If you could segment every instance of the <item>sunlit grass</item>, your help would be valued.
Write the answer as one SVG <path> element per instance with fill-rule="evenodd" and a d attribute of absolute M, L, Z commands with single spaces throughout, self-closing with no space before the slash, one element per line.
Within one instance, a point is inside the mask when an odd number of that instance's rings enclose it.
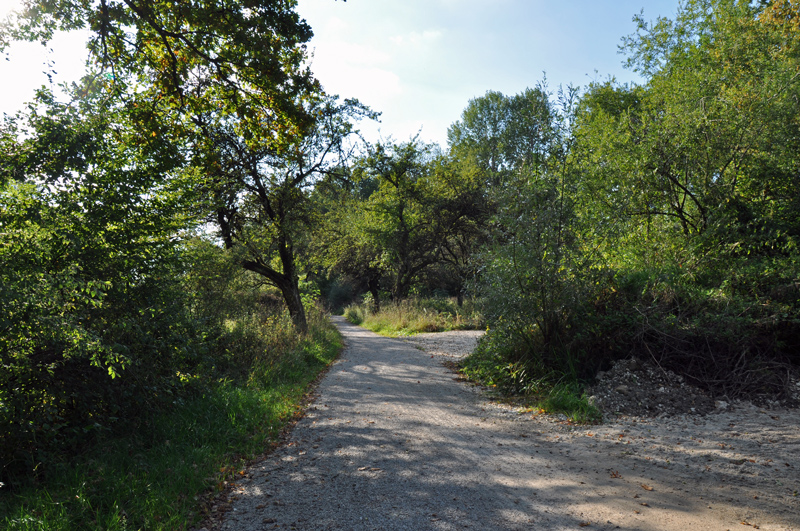
<path fill-rule="evenodd" d="M 453 299 L 438 298 L 422 299 L 405 299 L 398 303 L 384 303 L 379 312 L 374 312 L 368 304 L 352 305 L 345 308 L 344 317 L 353 324 L 357 324 L 385 336 L 400 336 L 426 332 L 437 332 L 453 330 L 480 329 L 483 325 L 483 318 L 472 300 L 467 301 L 460 308 Z"/>

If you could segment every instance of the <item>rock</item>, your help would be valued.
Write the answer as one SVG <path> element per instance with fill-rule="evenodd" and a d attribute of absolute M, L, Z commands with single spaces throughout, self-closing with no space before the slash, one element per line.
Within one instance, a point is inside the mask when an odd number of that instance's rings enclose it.
<path fill-rule="evenodd" d="M 619 393 L 627 396 L 629 394 L 629 390 L 628 386 L 624 385 L 619 385 L 621 386 L 617 386 L 614 390 Z"/>
<path fill-rule="evenodd" d="M 715 407 L 718 409 L 725 410 L 728 408 L 728 403 L 724 401 L 718 399 L 715 403 Z"/>

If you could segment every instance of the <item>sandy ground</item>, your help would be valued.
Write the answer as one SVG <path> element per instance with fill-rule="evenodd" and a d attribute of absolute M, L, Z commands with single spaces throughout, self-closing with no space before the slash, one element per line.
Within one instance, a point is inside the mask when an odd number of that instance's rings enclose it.
<path fill-rule="evenodd" d="M 460 382 L 441 362 L 458 358 L 473 347 L 479 332 L 455 332 L 417 336 L 411 340 L 384 338 L 336 319 L 346 341 L 346 350 L 318 387 L 316 400 L 295 428 L 287 444 L 250 469 L 230 492 L 230 505 L 225 518 L 212 528 L 230 530 L 295 529 L 615 529 L 644 530 L 729 529 L 800 530 L 800 413 L 796 410 L 765 410 L 746 405 L 720 414 L 652 419 L 628 416 L 597 426 L 570 426 L 564 418 L 541 415 L 491 402 L 479 388 Z"/>

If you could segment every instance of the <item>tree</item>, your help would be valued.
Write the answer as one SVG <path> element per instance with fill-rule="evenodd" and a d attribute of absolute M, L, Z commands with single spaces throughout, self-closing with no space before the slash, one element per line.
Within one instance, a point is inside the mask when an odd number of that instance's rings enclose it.
<path fill-rule="evenodd" d="M 260 144 L 254 144 L 238 134 L 235 126 L 209 125 L 195 147 L 196 155 L 195 164 L 206 173 L 199 194 L 209 198 L 208 209 L 212 214 L 209 220 L 217 224 L 225 247 L 236 253 L 242 267 L 260 275 L 280 290 L 295 326 L 301 333 L 307 330 L 305 314 L 300 295 L 296 243 L 315 221 L 315 216 L 309 196 L 315 183 L 323 176 L 339 168 L 351 156 L 354 146 L 347 143 L 348 137 L 354 133 L 352 120 L 374 115 L 356 101 L 339 102 L 334 98 L 319 97 L 310 102 L 307 112 L 316 118 L 315 126 L 307 134 L 295 136 L 294 143 L 279 150 Z"/>
<path fill-rule="evenodd" d="M 489 91 L 484 96 L 470 100 L 460 119 L 448 128 L 448 142 L 451 154 L 461 161 L 472 160 L 474 165 L 483 173 L 487 183 L 501 184 L 510 174 L 524 166 L 536 165 L 541 163 L 554 132 L 548 128 L 552 118 L 545 82 L 534 88 L 528 88 L 521 93 L 510 97 L 498 92 Z"/>
<path fill-rule="evenodd" d="M 214 1 L 205 3 L 100 0 L 97 4 L 74 0 L 59 0 L 41 5 L 30 0 L 13 24 L 2 27 L 0 46 L 12 38 L 47 41 L 55 30 L 87 27 L 93 32 L 88 49 L 109 94 L 124 104 L 132 120 L 144 131 L 142 137 L 163 139 L 176 167 L 191 163 L 195 167 L 183 172 L 186 194 L 208 193 L 213 212 L 227 246 L 248 250 L 240 255 L 243 266 L 260 273 L 283 292 L 289 313 L 300 330 L 305 330 L 305 320 L 297 288 L 297 274 L 293 244 L 303 219 L 308 219 L 305 191 L 317 173 L 325 169 L 344 137 L 350 133 L 344 117 L 367 113 L 354 102 L 339 106 L 325 97 L 306 65 L 306 43 L 313 35 L 309 27 L 295 12 L 296 0 L 237 2 Z M 281 265 L 269 264 L 274 251 Z"/>
<path fill-rule="evenodd" d="M 378 187 L 376 179 L 362 176 L 360 180 L 354 181 L 350 167 L 346 167 L 340 172 L 330 174 L 314 188 L 314 197 L 321 215 L 321 222 L 311 242 L 311 253 L 330 278 L 353 284 L 358 293 L 369 292 L 372 297 L 373 311 L 380 312 L 380 297 L 381 281 L 388 271 L 381 259 L 382 251 L 377 242 L 365 230 L 369 214 L 363 204 Z"/>
<path fill-rule="evenodd" d="M 479 258 L 481 272 L 475 283 L 477 291 L 483 296 L 486 316 L 490 326 L 488 341 L 510 364 L 520 364 L 532 378 L 550 378 L 553 373 L 575 377 L 584 371 L 580 338 L 573 328 L 583 315 L 587 301 L 594 288 L 597 259 L 590 248 L 591 242 L 582 218 L 579 184 L 582 176 L 573 157 L 572 125 L 576 109 L 577 90 L 569 88 L 558 92 L 558 105 L 551 103 L 546 96 L 541 104 L 547 106 L 536 114 L 520 117 L 532 131 L 536 131 L 537 142 L 526 151 L 520 150 L 519 165 L 493 193 L 496 204 L 492 238 Z"/>
<path fill-rule="evenodd" d="M 377 144 L 361 162 L 356 171 L 377 180 L 378 188 L 363 205 L 366 213 L 363 231 L 381 252 L 381 262 L 391 278 L 390 291 L 394 300 L 400 300 L 408 296 L 414 279 L 426 268 L 437 261 L 437 253 L 441 236 L 437 222 L 439 218 L 434 206 L 430 185 L 430 167 L 434 147 L 413 140 L 402 144 Z"/>
<path fill-rule="evenodd" d="M 797 39 L 786 39 L 792 21 L 784 15 L 771 19 L 781 1 L 761 11 L 747 3 L 730 0 L 697 0 L 686 3 L 674 21 L 663 19 L 651 26 L 639 19 L 639 32 L 626 40 L 624 49 L 630 53 L 629 65 L 649 78 L 643 90 L 637 91 L 639 102 L 617 117 L 618 150 L 604 150 L 604 165 L 619 168 L 608 182 L 609 195 L 619 196 L 616 205 L 635 217 L 659 218 L 689 241 L 700 242 L 706 232 L 715 246 L 735 244 L 744 227 L 771 219 L 769 231 L 789 229 L 794 222 L 784 216 L 796 193 L 797 144 L 800 78 L 797 73 Z"/>
<path fill-rule="evenodd" d="M 438 157 L 434 160 L 431 181 L 432 193 L 440 238 L 438 251 L 439 255 L 438 264 L 444 267 L 450 285 L 455 292 L 458 306 L 462 305 L 468 281 L 474 277 L 477 267 L 475 258 L 486 244 L 491 241 L 490 220 L 497 207 L 486 191 L 485 185 L 471 160 L 463 161 L 449 155 Z"/>

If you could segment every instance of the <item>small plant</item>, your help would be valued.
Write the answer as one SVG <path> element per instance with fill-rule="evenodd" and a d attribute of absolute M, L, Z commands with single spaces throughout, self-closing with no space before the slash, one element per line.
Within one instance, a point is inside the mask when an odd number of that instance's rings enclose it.
<path fill-rule="evenodd" d="M 361 325 L 364 320 L 364 316 L 365 312 L 363 308 L 355 305 L 351 305 L 345 308 L 344 315 L 345 319 L 351 323 L 357 325 Z"/>

